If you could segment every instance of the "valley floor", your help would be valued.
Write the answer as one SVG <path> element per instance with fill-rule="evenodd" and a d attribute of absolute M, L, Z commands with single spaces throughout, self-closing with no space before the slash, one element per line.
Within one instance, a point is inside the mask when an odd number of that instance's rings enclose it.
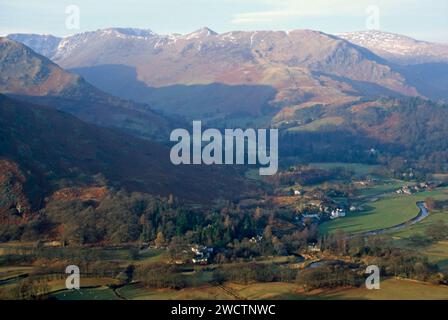
<path fill-rule="evenodd" d="M 162 289 L 154 290 L 148 289 L 136 284 L 130 284 L 115 291 L 107 287 L 89 288 L 76 291 L 63 291 L 52 294 L 55 298 L 63 300 L 83 300 L 87 299 L 110 300 L 122 299 L 133 300 L 200 300 L 204 299 L 217 300 L 269 300 L 273 299 L 300 300 L 317 300 L 324 299 L 349 300 L 448 300 L 448 287 L 435 285 L 403 279 L 388 279 L 381 282 L 380 290 L 368 290 L 364 288 L 345 288 L 330 290 L 316 290 L 306 293 L 299 285 L 288 283 L 253 283 L 247 285 L 228 283 L 223 286 L 207 286 L 177 290 Z"/>
<path fill-rule="evenodd" d="M 18 288 L 24 279 L 33 279 L 37 283 L 46 282 L 45 295 L 52 298 L 65 300 L 146 300 L 165 299 L 169 300 L 226 299 L 247 300 L 270 299 L 375 299 L 397 300 L 410 299 L 448 299 L 448 286 L 438 285 L 391 277 L 382 279 L 380 290 L 367 290 L 363 284 L 360 288 L 346 287 L 306 291 L 294 279 L 287 282 L 250 282 L 246 284 L 240 284 L 228 281 L 221 285 L 215 285 L 212 276 L 217 264 L 199 266 L 184 262 L 183 271 L 177 271 L 189 284 L 183 289 L 152 289 L 139 282 L 125 284 L 116 277 L 96 276 L 82 276 L 80 290 L 65 290 L 65 274 L 41 273 L 39 269 L 52 261 L 65 266 L 67 257 L 72 258 L 71 254 L 76 253 L 77 257 L 93 255 L 97 261 L 114 263 L 117 268 L 123 270 L 129 265 L 140 266 L 159 264 L 173 265 L 167 250 L 150 247 L 133 252 L 139 257 L 134 257 L 129 247 L 123 246 L 94 248 L 88 247 L 71 248 L 67 247 L 46 248 L 51 252 L 48 261 L 42 258 L 38 261 L 27 262 L 26 258 L 36 250 L 35 242 L 9 242 L 0 244 L 0 299 L 12 297 L 3 294 Z M 395 226 L 414 219 L 418 213 L 417 201 L 425 201 L 428 197 L 442 201 L 448 200 L 448 187 L 442 187 L 409 195 L 397 194 L 396 190 L 410 183 L 394 179 L 385 179 L 359 190 L 353 199 L 364 209 L 354 212 L 349 212 L 346 217 L 324 222 L 319 227 L 319 234 L 330 235 L 340 231 L 347 235 Z M 448 221 L 448 211 L 444 209 L 432 210 L 425 219 L 414 224 L 388 233 L 395 247 L 413 251 L 423 256 L 431 263 L 437 264 L 440 272 L 448 272 L 448 241 L 444 240 L 415 244 L 411 240 L 418 236 L 427 235 L 427 229 Z M 330 261 L 334 259 L 344 260 L 346 258 L 318 253 L 317 258 L 304 254 L 305 260 L 298 261 L 298 256 L 260 256 L 240 263 L 248 263 L 271 264 L 296 271 L 305 268 L 313 261 Z M 353 165 L 351 169 L 364 175 L 373 168 L 363 165 Z M 296 196 L 288 196 L 293 201 L 301 200 Z M 325 168 L 329 164 L 314 164 Z M 223 265 L 232 266 L 234 262 Z"/>

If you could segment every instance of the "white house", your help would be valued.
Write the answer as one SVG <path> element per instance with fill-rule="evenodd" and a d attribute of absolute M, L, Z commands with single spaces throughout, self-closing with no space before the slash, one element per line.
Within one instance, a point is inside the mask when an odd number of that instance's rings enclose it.
<path fill-rule="evenodd" d="M 334 219 L 342 217 L 345 217 L 346 216 L 346 212 L 342 209 L 338 208 L 339 209 L 333 210 L 331 211 L 330 215 L 330 219 Z"/>
<path fill-rule="evenodd" d="M 255 236 L 257 237 L 253 237 L 250 239 L 249 240 L 250 243 L 259 243 L 263 240 L 263 236 L 259 235 Z"/>
<path fill-rule="evenodd" d="M 191 261 L 195 264 L 207 264 L 210 257 L 214 250 L 215 249 L 207 247 L 205 246 L 195 245 L 191 247 L 191 251 L 195 254 L 195 257 Z"/>

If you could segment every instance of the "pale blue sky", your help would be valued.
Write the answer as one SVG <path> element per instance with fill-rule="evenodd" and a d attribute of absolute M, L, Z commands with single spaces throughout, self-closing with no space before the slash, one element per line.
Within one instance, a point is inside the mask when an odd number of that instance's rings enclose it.
<path fill-rule="evenodd" d="M 207 26 L 219 33 L 234 30 L 272 30 L 313 29 L 331 33 L 366 30 L 367 8 L 371 5 L 377 5 L 380 11 L 380 30 L 408 35 L 418 39 L 448 43 L 448 0 L 157 0 L 42 0 L 0 0 L 0 35 L 16 32 L 55 34 L 60 36 L 110 27 L 127 27 L 148 28 L 158 33 L 186 33 L 191 32 L 203 26 Z M 80 9 L 80 30 L 68 30 L 65 25 L 66 16 L 65 9 L 67 5 L 77 5 Z"/>

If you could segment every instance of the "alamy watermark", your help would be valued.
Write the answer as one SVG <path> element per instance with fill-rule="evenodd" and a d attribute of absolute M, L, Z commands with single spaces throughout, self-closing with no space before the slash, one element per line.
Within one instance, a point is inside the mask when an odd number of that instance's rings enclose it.
<path fill-rule="evenodd" d="M 80 28 L 80 10 L 79 6 L 75 5 L 67 5 L 65 9 L 65 14 L 67 15 L 65 21 L 65 27 L 69 30 L 79 30 Z"/>
<path fill-rule="evenodd" d="M 370 275 L 366 278 L 365 284 L 367 289 L 370 290 L 379 290 L 380 288 L 380 270 L 378 266 L 374 265 L 369 265 L 366 269 L 365 273 Z"/>
<path fill-rule="evenodd" d="M 180 128 L 173 130 L 170 136 L 170 141 L 177 142 L 172 148 L 170 154 L 171 162 L 176 165 L 204 164 L 209 165 L 215 164 L 220 165 L 243 164 L 260 165 L 259 172 L 260 175 L 274 175 L 278 169 L 278 129 L 225 129 L 223 134 L 217 129 L 207 129 L 202 133 L 202 125 L 201 121 L 193 121 L 192 135 L 185 129 Z"/>
<path fill-rule="evenodd" d="M 375 5 L 371 5 L 366 8 L 366 12 L 367 16 L 365 23 L 365 26 L 367 30 L 380 30 L 380 10 L 379 6 Z"/>
<path fill-rule="evenodd" d="M 70 290 L 74 289 L 79 290 L 80 288 L 80 269 L 78 266 L 74 265 L 69 265 L 68 267 L 67 265 L 65 272 L 69 275 L 66 280 L 65 285 L 66 283 L 66 288 Z"/>

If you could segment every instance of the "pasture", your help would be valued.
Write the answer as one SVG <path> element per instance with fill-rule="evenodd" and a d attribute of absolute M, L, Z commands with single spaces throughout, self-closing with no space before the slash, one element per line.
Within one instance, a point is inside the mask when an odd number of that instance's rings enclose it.
<path fill-rule="evenodd" d="M 318 227 L 321 234 L 335 233 L 338 229 L 347 233 L 351 234 L 392 227 L 405 222 L 415 217 L 419 211 L 416 202 L 425 200 L 426 197 L 432 197 L 436 199 L 443 199 L 448 198 L 448 194 L 446 189 L 436 189 L 438 190 L 422 192 L 412 195 L 405 195 L 389 194 L 378 200 L 368 202 L 364 204 L 365 210 L 361 212 L 349 213 L 346 217 L 325 222 Z M 424 220 L 416 224 L 416 226 L 426 221 Z"/>

